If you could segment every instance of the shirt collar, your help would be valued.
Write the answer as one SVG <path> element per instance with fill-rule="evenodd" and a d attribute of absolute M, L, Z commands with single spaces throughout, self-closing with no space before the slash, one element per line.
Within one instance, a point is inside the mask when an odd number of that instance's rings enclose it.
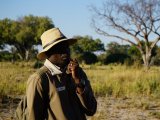
<path fill-rule="evenodd" d="M 47 58 L 44 64 L 50 71 L 52 75 L 55 75 L 62 74 L 61 70 L 60 72 L 60 67 L 56 66 L 56 65 L 51 63 Z"/>

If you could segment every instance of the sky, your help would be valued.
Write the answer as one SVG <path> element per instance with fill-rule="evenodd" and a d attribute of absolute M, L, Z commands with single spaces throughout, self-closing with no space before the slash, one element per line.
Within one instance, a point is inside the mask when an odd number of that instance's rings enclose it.
<path fill-rule="evenodd" d="M 0 19 L 9 18 L 15 20 L 19 18 L 20 17 L 28 15 L 42 16 L 46 16 L 52 19 L 53 22 L 56 27 L 60 28 L 60 29 L 64 34 L 66 37 L 70 38 L 74 36 L 79 35 L 83 36 L 88 35 L 95 39 L 99 38 L 105 44 L 109 43 L 108 38 L 105 37 L 101 35 L 97 34 L 91 26 L 91 21 L 92 13 L 89 9 L 89 6 L 93 5 L 97 6 L 101 6 L 104 0 L 1 0 L 0 3 Z"/>

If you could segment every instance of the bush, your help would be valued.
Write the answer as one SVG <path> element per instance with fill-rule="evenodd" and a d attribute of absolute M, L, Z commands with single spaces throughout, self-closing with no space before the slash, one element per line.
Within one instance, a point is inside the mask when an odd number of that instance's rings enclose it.
<path fill-rule="evenodd" d="M 115 53 L 117 54 L 109 54 L 106 58 L 104 62 L 106 64 L 115 63 L 119 63 L 124 64 L 125 60 L 130 60 L 130 57 L 128 55 L 119 53 Z"/>
<path fill-rule="evenodd" d="M 13 55 L 7 51 L 1 51 L 0 54 L 0 61 L 11 61 L 13 59 Z"/>
<path fill-rule="evenodd" d="M 85 52 L 82 57 L 83 57 L 84 63 L 89 64 L 93 64 L 97 62 L 97 56 L 93 53 L 89 52 Z"/>
<path fill-rule="evenodd" d="M 36 61 L 34 64 L 33 68 L 39 68 L 43 66 L 43 63 L 40 61 Z"/>

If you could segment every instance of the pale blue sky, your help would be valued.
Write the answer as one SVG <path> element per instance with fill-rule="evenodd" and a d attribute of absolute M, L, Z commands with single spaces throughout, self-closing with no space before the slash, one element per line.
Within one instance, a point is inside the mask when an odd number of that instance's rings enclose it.
<path fill-rule="evenodd" d="M 52 20 L 57 28 L 58 26 L 64 34 L 68 37 L 72 37 L 76 35 L 82 35 L 80 36 L 88 35 L 93 37 L 94 39 L 99 38 L 106 44 L 107 42 L 108 44 L 107 38 L 104 37 L 97 34 L 91 26 L 90 24 L 91 22 L 91 13 L 89 10 L 88 6 L 92 5 L 101 6 L 101 5 L 104 0 L 1 0 L 0 3 L 0 19 L 8 18 L 13 19 L 17 19 L 18 17 L 25 16 L 31 14 L 37 16 L 47 16 L 52 19 Z"/>

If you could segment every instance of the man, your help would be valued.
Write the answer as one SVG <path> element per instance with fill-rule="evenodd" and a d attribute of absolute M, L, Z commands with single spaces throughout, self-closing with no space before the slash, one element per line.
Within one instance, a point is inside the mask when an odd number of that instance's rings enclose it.
<path fill-rule="evenodd" d="M 92 116 L 96 112 L 97 104 L 96 100 L 94 96 L 89 82 L 86 75 L 83 70 L 79 66 L 77 60 L 70 58 L 70 51 L 69 46 L 75 43 L 77 41 L 74 39 L 67 39 L 61 32 L 58 28 L 53 28 L 43 33 L 41 37 L 43 49 L 37 56 L 39 60 L 45 60 L 44 66 L 35 73 L 30 77 L 27 83 L 27 99 L 28 119 L 31 120 L 86 120 L 86 115 Z"/>

